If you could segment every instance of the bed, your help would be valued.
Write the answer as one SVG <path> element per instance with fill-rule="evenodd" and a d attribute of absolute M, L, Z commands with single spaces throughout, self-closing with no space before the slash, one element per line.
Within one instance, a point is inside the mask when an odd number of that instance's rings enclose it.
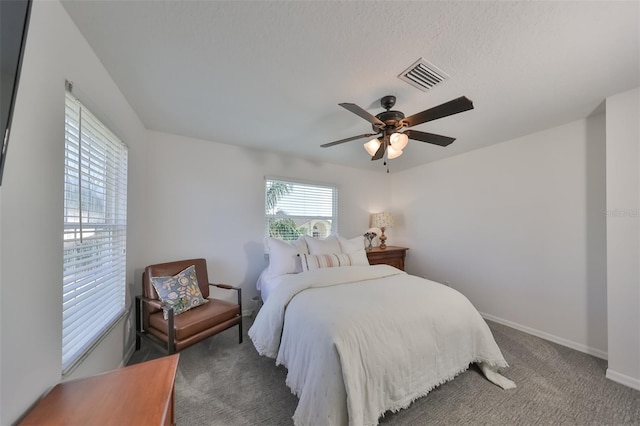
<path fill-rule="evenodd" d="M 343 267 L 323 267 L 298 273 L 274 275 L 262 274 L 262 284 L 268 282 L 269 293 L 248 334 L 259 354 L 276 359 L 276 364 L 288 368 L 286 384 L 300 400 L 292 419 L 297 426 L 344 425 L 376 425 L 384 412 L 404 409 L 438 385 L 450 380 L 468 368 L 471 363 L 477 363 L 489 380 L 505 389 L 515 387 L 514 383 L 499 374 L 497 370 L 508 366 L 487 325 L 468 299 L 459 292 L 444 285 L 411 275 L 387 265 L 369 265 L 356 264 Z"/>

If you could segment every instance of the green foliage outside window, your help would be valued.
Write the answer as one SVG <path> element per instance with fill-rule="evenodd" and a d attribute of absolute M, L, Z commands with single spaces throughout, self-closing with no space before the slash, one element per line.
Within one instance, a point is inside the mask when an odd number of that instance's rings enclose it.
<path fill-rule="evenodd" d="M 290 193 L 292 189 L 292 185 L 287 183 L 279 182 L 275 182 L 266 189 L 266 206 L 268 213 L 275 214 L 282 217 L 269 218 L 269 236 L 285 240 L 296 240 L 299 236 L 304 234 L 304 228 L 298 228 L 294 221 L 286 216 L 286 213 L 282 211 L 274 211 L 278 202 L 286 195 Z"/>
<path fill-rule="evenodd" d="M 305 234 L 305 228 L 298 228 L 294 221 L 289 218 L 277 218 L 272 220 L 269 226 L 269 234 L 271 237 L 278 238 L 284 240 L 296 240 L 300 236 Z"/>

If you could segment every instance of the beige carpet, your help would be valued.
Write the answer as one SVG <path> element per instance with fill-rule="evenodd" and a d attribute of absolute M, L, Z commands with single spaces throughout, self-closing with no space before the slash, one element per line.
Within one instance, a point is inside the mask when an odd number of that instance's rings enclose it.
<path fill-rule="evenodd" d="M 492 322 L 488 322 L 498 344 L 511 367 L 503 374 L 517 383 L 518 389 L 505 391 L 487 381 L 475 366 L 412 404 L 409 408 L 396 413 L 387 413 L 379 422 L 384 425 L 632 425 L 640 425 L 640 392 L 605 379 L 606 361 L 567 348 Z M 176 383 L 176 421 L 178 426 L 214 425 L 229 426 L 270 425 L 290 425 L 298 400 L 285 385 L 286 369 L 275 366 L 274 360 L 259 356 L 248 338 L 240 346 L 237 342 L 237 330 L 234 328 L 186 350 L 181 353 Z M 162 352 L 144 339 L 142 349 L 134 354 L 129 365 L 162 356 Z M 248 318 L 246 328 L 252 322 Z"/>

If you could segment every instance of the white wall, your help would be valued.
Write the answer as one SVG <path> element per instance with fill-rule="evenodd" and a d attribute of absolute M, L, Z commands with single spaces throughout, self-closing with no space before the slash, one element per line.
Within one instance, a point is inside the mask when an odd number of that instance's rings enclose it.
<path fill-rule="evenodd" d="M 604 357 L 606 346 L 604 148 L 604 117 L 598 116 L 400 173 L 366 172 L 146 130 L 58 2 L 35 1 L 3 183 L 0 192 L 0 424 L 10 424 L 20 417 L 41 395 L 60 380 L 61 360 L 62 201 L 64 89 L 65 78 L 75 83 L 75 92 L 129 147 L 129 193 L 128 280 L 129 300 L 140 291 L 141 268 L 150 263 L 194 256 L 206 256 L 213 280 L 243 286 L 246 302 L 255 294 L 255 279 L 265 265 L 262 244 L 265 175 L 339 184 L 340 233 L 350 238 L 368 229 L 369 213 L 392 209 L 398 222 L 389 232 L 389 244 L 410 246 L 407 263 L 409 272 L 448 282 L 468 295 L 480 310 L 497 319 Z M 124 320 L 70 376 L 81 377 L 120 366 L 133 342 Z M 639 358 L 622 345 L 639 327 L 619 328 L 626 311 L 617 316 L 610 317 L 610 371 L 634 378 L 633 362 Z M 620 114 L 610 137 L 639 137 L 624 119 L 632 94 L 610 98 L 607 108 Z M 638 310 L 637 282 L 623 281 L 610 289 L 609 300 L 629 299 L 625 308 Z M 638 112 L 636 91 L 635 115 L 636 133 Z"/>
<path fill-rule="evenodd" d="M 133 265 L 139 264 L 141 229 L 145 217 L 146 131 L 122 95 L 59 3 L 55 1 L 34 1 L 29 31 L 3 181 L 0 190 L 0 326 L 0 378 L 0 424 L 10 424 L 19 418 L 40 396 L 61 379 L 62 265 L 64 122 L 64 79 L 74 82 L 74 93 L 129 146 L 129 191 L 128 280 L 133 280 Z M 125 321 L 122 321 L 70 377 L 93 374 L 118 367 L 125 357 Z"/>
<path fill-rule="evenodd" d="M 368 229 L 369 213 L 389 208 L 390 175 L 380 172 L 366 172 L 345 167 L 312 162 L 265 152 L 156 132 L 149 132 L 149 163 L 147 180 L 151 183 L 147 197 L 148 218 L 146 225 L 148 233 L 144 255 L 145 264 L 195 257 L 206 257 L 211 281 L 241 285 L 246 308 L 251 297 L 258 295 L 255 286 L 256 279 L 266 264 L 263 245 L 264 227 L 264 176 L 273 176 L 338 185 L 339 233 L 347 237 L 361 235 Z"/>
<path fill-rule="evenodd" d="M 605 120 L 602 114 L 399 173 L 394 174 L 392 196 L 393 208 L 404 217 L 404 235 L 400 238 L 409 248 L 407 266 L 409 272 L 451 285 L 465 294 L 486 317 L 601 357 L 607 356 L 605 205 Z"/>
<path fill-rule="evenodd" d="M 636 89 L 607 98 L 606 102 L 607 170 L 607 237 L 608 325 L 609 363 L 607 373 L 607 377 L 640 390 L 640 192 L 640 90 Z"/>
<path fill-rule="evenodd" d="M 64 81 L 74 82 L 74 93 L 129 146 L 128 248 L 127 258 L 128 304 L 141 291 L 141 270 L 149 263 L 194 256 L 207 257 L 212 280 L 243 286 L 245 303 L 256 293 L 255 282 L 265 263 L 262 245 L 264 217 L 264 176 L 269 175 L 336 184 L 339 188 L 339 232 L 349 237 L 363 233 L 368 227 L 369 213 L 389 209 L 390 177 L 383 173 L 371 173 L 214 143 L 147 131 L 64 10 L 58 1 L 35 1 L 33 9 L 3 183 L 0 189 L 0 424 L 9 424 L 20 418 L 39 397 L 61 380 L 62 222 L 64 135 Z M 126 360 L 133 343 L 131 315 L 111 332 L 65 380 L 91 375 L 118 367 Z"/>

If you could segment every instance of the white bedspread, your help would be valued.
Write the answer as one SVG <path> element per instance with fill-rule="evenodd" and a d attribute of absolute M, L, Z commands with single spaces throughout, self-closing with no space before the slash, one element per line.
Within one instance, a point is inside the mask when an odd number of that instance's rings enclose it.
<path fill-rule="evenodd" d="M 507 379 L 497 374 L 496 369 L 507 365 L 487 325 L 466 297 L 449 287 L 408 274 L 386 265 L 331 268 L 278 277 L 279 283 L 257 315 L 249 335 L 259 353 L 273 358 L 288 369 L 286 383 L 300 400 L 293 419 L 298 426 L 345 425 L 376 425 L 380 416 L 388 410 L 397 411 L 468 368 L 474 362 L 483 363 L 482 367 L 510 383 Z"/>

